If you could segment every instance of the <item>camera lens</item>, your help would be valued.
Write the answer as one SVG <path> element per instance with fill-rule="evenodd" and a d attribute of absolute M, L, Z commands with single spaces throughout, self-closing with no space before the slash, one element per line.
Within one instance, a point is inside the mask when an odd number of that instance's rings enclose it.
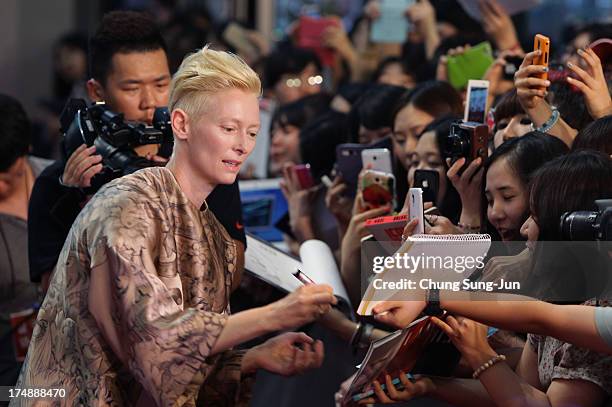
<path fill-rule="evenodd" d="M 589 241 L 594 240 L 596 231 L 594 227 L 598 214 L 598 212 L 586 211 L 578 211 L 576 212 L 566 213 L 561 216 L 560 231 L 563 239 L 573 241 Z"/>

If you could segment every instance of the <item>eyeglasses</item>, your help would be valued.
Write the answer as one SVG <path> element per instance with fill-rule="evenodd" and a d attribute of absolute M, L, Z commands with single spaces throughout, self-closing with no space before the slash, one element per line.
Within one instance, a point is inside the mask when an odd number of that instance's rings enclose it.
<path fill-rule="evenodd" d="M 312 76 L 308 77 L 304 84 L 306 84 L 306 83 L 310 86 L 314 86 L 322 84 L 323 80 L 322 76 L 320 75 L 314 75 L 316 76 Z M 289 87 L 298 87 L 302 86 L 303 82 L 300 78 L 290 78 L 285 81 L 286 86 Z"/>

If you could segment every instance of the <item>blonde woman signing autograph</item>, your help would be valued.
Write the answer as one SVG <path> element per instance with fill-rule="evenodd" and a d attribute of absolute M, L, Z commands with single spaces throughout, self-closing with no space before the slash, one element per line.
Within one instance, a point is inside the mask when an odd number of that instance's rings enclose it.
<path fill-rule="evenodd" d="M 298 327 L 325 314 L 336 300 L 329 286 L 309 285 L 270 305 L 230 315 L 228 303 L 236 261 L 236 250 L 233 241 L 205 204 L 206 197 L 216 185 L 233 183 L 242 164 L 252 151 L 260 125 L 258 103 L 261 87 L 259 78 L 244 62 L 234 55 L 205 48 L 185 58 L 172 81 L 169 106 L 175 139 L 174 151 L 167 167 L 148 168 L 110 183 L 100 190 L 86 206 L 73 225 L 52 277 L 50 287 L 39 314 L 33 338 L 17 387 L 62 388 L 67 392 L 61 403 L 67 405 L 157 405 L 161 406 L 230 405 L 245 401 L 250 374 L 260 368 L 284 375 L 292 375 L 321 365 L 324 345 L 301 333 L 284 333 L 250 350 L 232 351 L 232 347 L 266 333 Z M 13 399 L 13 405 L 35 405 L 36 399 Z"/>

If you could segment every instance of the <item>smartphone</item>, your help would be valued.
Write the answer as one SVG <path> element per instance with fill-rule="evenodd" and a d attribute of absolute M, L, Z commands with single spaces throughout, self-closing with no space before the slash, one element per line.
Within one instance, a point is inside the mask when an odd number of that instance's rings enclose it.
<path fill-rule="evenodd" d="M 448 81 L 456 89 L 464 89 L 470 79 L 479 79 L 483 77 L 489 67 L 494 61 L 491 45 L 487 42 L 483 42 L 472 47 L 463 53 L 455 56 L 449 56 L 447 62 Z"/>
<path fill-rule="evenodd" d="M 485 80 L 469 80 L 468 82 L 466 102 L 464 114 L 464 121 L 468 122 L 485 123 L 486 119 L 486 108 L 489 85 L 489 81 Z"/>
<path fill-rule="evenodd" d="M 548 66 L 549 62 L 550 42 L 549 38 L 541 34 L 536 34 L 534 38 L 534 51 L 540 50 L 541 54 L 535 57 L 533 61 L 533 65 L 537 65 Z M 549 73 L 545 72 L 534 75 L 534 76 L 544 80 L 548 79 L 548 74 Z"/>
<path fill-rule="evenodd" d="M 310 164 L 300 164 L 293 166 L 293 170 L 298 180 L 301 189 L 308 189 L 316 185 L 315 184 L 310 168 Z"/>
<path fill-rule="evenodd" d="M 385 148 L 376 148 L 370 149 L 362 150 L 361 154 L 362 160 L 362 164 L 363 168 L 367 169 L 371 169 L 387 173 L 393 173 L 392 168 L 391 153 L 389 149 Z"/>
<path fill-rule="evenodd" d="M 503 79 L 511 81 L 515 80 L 514 79 L 514 74 L 519 70 L 521 63 L 522 65 L 523 58 L 516 56 L 510 56 L 505 58 L 506 62 L 503 69 Z"/>
<path fill-rule="evenodd" d="M 412 221 L 414 219 L 418 219 L 418 223 L 414 232 L 414 234 L 424 234 L 424 227 L 425 225 L 423 203 L 423 190 L 420 188 L 409 188 L 409 221 Z"/>
<path fill-rule="evenodd" d="M 336 163 L 335 168 L 340 174 L 344 182 L 347 186 L 347 196 L 352 197 L 356 195 L 358 179 L 359 174 L 363 166 L 361 152 L 366 149 L 376 149 L 381 148 L 392 149 L 392 141 L 390 137 L 386 137 L 368 145 L 353 143 L 346 143 L 336 146 Z"/>
<path fill-rule="evenodd" d="M 359 190 L 362 194 L 363 201 L 366 210 L 380 207 L 385 205 L 390 204 L 393 209 L 395 206 L 395 178 L 393 174 L 372 170 L 365 170 L 360 174 L 359 181 Z"/>
<path fill-rule="evenodd" d="M 421 188 L 423 192 L 423 202 L 432 202 L 435 206 L 437 203 L 437 197 L 439 189 L 439 173 L 434 170 L 416 170 L 414 174 L 414 183 L 413 187 L 417 188 Z"/>

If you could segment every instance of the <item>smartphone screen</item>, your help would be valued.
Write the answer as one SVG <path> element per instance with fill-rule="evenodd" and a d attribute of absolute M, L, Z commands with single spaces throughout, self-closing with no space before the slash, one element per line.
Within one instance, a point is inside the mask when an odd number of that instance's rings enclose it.
<path fill-rule="evenodd" d="M 468 110 L 467 121 L 481 123 L 485 123 L 486 104 L 487 100 L 488 88 L 486 87 L 471 87 L 470 92 L 468 104 Z"/>

